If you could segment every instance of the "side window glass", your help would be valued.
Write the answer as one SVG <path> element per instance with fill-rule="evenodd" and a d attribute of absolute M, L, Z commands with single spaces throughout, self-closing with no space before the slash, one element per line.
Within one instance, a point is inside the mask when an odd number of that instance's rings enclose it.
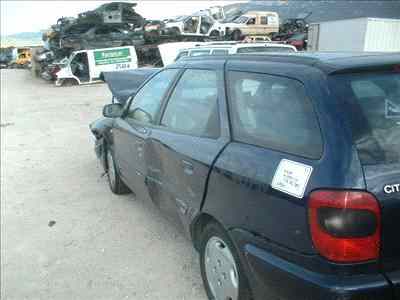
<path fill-rule="evenodd" d="M 268 23 L 268 19 L 267 16 L 260 16 L 260 24 L 265 25 L 269 24 Z"/>
<path fill-rule="evenodd" d="M 193 50 L 190 52 L 190 56 L 195 56 L 208 55 L 210 54 L 210 50 Z"/>
<path fill-rule="evenodd" d="M 153 123 L 155 119 L 157 113 L 160 107 L 162 100 L 170 85 L 174 79 L 179 69 L 168 69 L 161 72 L 156 75 L 148 82 L 143 86 L 135 96 L 130 105 L 127 116 L 128 119 L 133 119 L 140 122 L 147 123 Z"/>
<path fill-rule="evenodd" d="M 256 23 L 256 18 L 251 18 L 247 21 L 247 25 L 255 25 Z"/>
<path fill-rule="evenodd" d="M 170 98 L 163 116 L 161 124 L 166 127 L 178 132 L 195 136 L 217 138 L 220 130 L 219 126 L 218 105 L 218 90 L 217 75 L 215 71 L 209 70 L 186 70 L 177 85 Z"/>
<path fill-rule="evenodd" d="M 216 49 L 212 51 L 212 55 L 227 55 L 229 53 L 227 49 Z"/>
<path fill-rule="evenodd" d="M 353 91 L 358 99 L 366 98 L 379 97 L 385 97 L 385 93 L 382 88 L 381 88 L 373 82 L 371 81 L 363 80 L 365 81 L 359 80 L 361 81 L 352 81 L 351 86 L 353 90 Z"/>
<path fill-rule="evenodd" d="M 228 76 L 231 116 L 234 139 L 238 141 L 305 157 L 317 159 L 322 155 L 322 139 L 317 119 L 311 102 L 306 95 L 304 86 L 296 80 L 282 77 L 244 72 L 229 72 Z"/>

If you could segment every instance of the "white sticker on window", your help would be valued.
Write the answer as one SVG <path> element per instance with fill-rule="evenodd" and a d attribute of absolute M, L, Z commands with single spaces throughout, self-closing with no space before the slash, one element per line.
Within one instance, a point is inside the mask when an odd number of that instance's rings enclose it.
<path fill-rule="evenodd" d="M 386 100 L 386 118 L 391 119 L 395 118 L 399 118 L 400 116 L 400 105 L 397 104 L 389 100 Z"/>
<path fill-rule="evenodd" d="M 271 187 L 275 189 L 293 196 L 299 198 L 303 198 L 309 179 L 313 170 L 311 166 L 285 159 L 282 159 L 278 166 L 272 181 Z"/>

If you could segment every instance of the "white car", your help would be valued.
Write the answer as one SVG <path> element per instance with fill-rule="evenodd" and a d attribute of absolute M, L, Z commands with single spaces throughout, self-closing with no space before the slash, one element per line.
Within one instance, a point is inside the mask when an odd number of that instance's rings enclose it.
<path fill-rule="evenodd" d="M 195 14 L 188 16 L 182 16 L 171 22 L 167 22 L 165 25 L 164 33 L 168 34 L 177 35 L 187 36 L 210 37 L 217 37 L 225 35 L 225 31 L 221 30 L 225 27 L 221 23 L 211 17 L 209 13 L 204 11 L 202 11 Z"/>
<path fill-rule="evenodd" d="M 183 49 L 180 50 L 174 61 L 186 56 L 214 55 L 225 55 L 249 53 L 265 53 L 288 52 L 297 52 L 297 49 L 293 46 L 284 44 L 274 43 L 243 43 L 222 42 L 218 43 L 199 43 L 194 47 Z"/>

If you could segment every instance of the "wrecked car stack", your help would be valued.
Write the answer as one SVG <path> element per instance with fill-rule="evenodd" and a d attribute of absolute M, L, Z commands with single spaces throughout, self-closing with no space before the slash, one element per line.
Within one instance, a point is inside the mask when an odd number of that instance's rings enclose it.
<path fill-rule="evenodd" d="M 77 54 L 84 55 L 85 51 L 96 50 L 110 48 L 132 47 L 137 59 L 137 67 L 150 66 L 163 66 L 162 60 L 158 46 L 165 43 L 180 42 L 243 41 L 268 39 L 279 31 L 279 15 L 274 12 L 267 12 L 253 11 L 245 13 L 237 9 L 231 9 L 220 6 L 214 6 L 186 16 L 162 20 L 147 20 L 135 11 L 136 3 L 118 2 L 105 3 L 93 10 L 82 12 L 76 17 L 60 17 L 47 33 L 43 34 L 44 48 L 33 53 L 33 59 L 32 70 L 35 75 L 50 81 L 57 81 L 57 73 L 71 65 L 73 59 Z M 131 65 L 120 64 L 114 66 L 114 70 L 131 69 Z M 91 53 L 87 52 L 89 62 Z M 90 69 L 89 63 L 85 68 Z"/>
<path fill-rule="evenodd" d="M 61 65 L 65 64 L 65 58 L 68 58 L 75 51 L 101 48 L 105 48 L 140 45 L 144 43 L 143 33 L 142 28 L 144 24 L 144 18 L 134 11 L 135 3 L 115 2 L 104 4 L 93 10 L 80 13 L 77 18 L 69 17 L 62 17 L 58 19 L 57 24 L 52 25 L 49 31 L 43 35 L 44 49 L 36 52 L 34 56 L 35 63 L 33 73 L 47 80 L 55 80 L 54 69 L 59 69 Z"/>

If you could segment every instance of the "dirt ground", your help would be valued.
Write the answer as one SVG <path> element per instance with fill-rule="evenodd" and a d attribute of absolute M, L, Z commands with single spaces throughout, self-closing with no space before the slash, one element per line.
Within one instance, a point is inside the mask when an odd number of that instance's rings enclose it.
<path fill-rule="evenodd" d="M 205 300 L 198 263 L 198 255 L 193 249 L 191 243 L 150 204 L 135 199 L 132 195 L 116 196 L 111 193 L 93 150 L 93 139 L 87 125 L 100 116 L 103 105 L 109 102 L 111 98 L 107 86 L 103 84 L 88 86 L 56 87 L 39 79 L 34 79 L 27 70 L 1 70 L 1 299 L 142 299 Z"/>

